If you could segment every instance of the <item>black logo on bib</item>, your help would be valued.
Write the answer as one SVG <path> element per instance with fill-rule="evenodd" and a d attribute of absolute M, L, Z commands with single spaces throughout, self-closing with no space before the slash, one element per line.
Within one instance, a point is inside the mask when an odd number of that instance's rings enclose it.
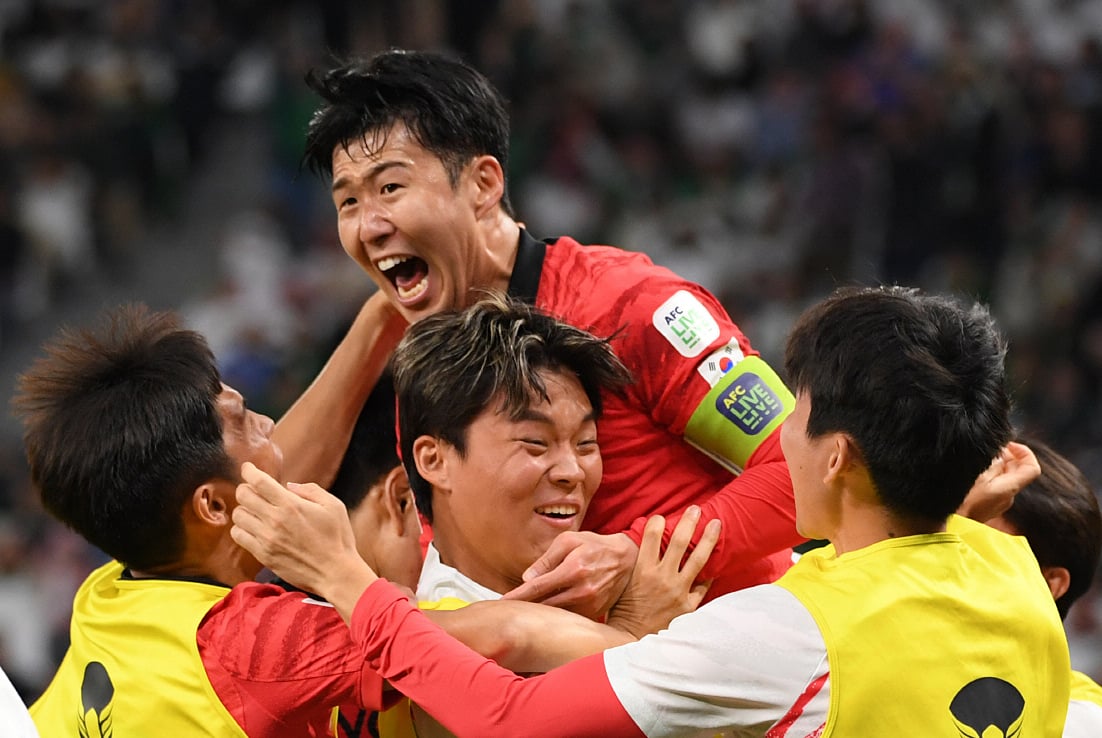
<path fill-rule="evenodd" d="M 1008 682 L 994 677 L 984 677 L 970 682 L 957 693 L 949 707 L 960 736 L 964 738 L 992 738 L 988 728 L 995 728 L 997 738 L 1015 738 L 1020 735 L 1023 720 L 1025 701 L 1018 689 Z"/>
<path fill-rule="evenodd" d="M 92 661 L 86 665 L 81 686 L 81 713 L 78 726 L 80 738 L 109 738 L 113 735 L 112 722 L 112 701 L 114 694 L 114 688 L 106 669 L 100 662 Z"/>

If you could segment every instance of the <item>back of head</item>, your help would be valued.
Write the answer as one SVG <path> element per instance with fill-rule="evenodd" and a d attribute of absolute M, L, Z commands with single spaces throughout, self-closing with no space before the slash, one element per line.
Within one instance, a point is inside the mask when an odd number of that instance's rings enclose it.
<path fill-rule="evenodd" d="M 1041 467 L 1041 475 L 1017 494 L 1011 507 L 1003 516 L 1027 539 L 1041 567 L 1062 567 L 1068 570 L 1070 577 L 1068 589 L 1056 601 L 1061 617 L 1065 616 L 1073 603 L 1090 588 L 1102 554 L 1102 517 L 1098 499 L 1085 475 L 1069 460 L 1043 442 L 1032 438 L 1022 438 L 1022 442 L 1033 450 Z"/>
<path fill-rule="evenodd" d="M 808 393 L 811 403 L 807 432 L 813 437 L 829 432 L 844 432 L 856 442 L 882 503 L 899 516 L 937 523 L 957 509 L 975 480 L 1012 436 L 1003 362 L 1005 347 L 987 310 L 979 305 L 964 306 L 950 299 L 899 287 L 841 289 L 803 314 L 789 337 L 785 360 L 788 381 L 796 393 Z"/>
<path fill-rule="evenodd" d="M 352 511 L 362 502 L 370 488 L 381 480 L 386 474 L 400 463 L 397 451 L 397 435 L 395 427 L 395 397 L 392 375 L 385 371 L 367 399 L 356 422 L 350 441 L 335 478 L 329 489 L 330 493 L 342 500 L 348 510 Z"/>
<path fill-rule="evenodd" d="M 181 328 L 172 314 L 151 312 L 141 306 L 127 306 L 108 313 L 96 328 L 63 331 L 45 345 L 45 353 L 19 379 L 14 405 L 24 427 L 24 441 L 33 481 L 47 510 L 97 547 L 131 567 L 146 569 L 172 563 L 183 549 L 182 506 L 199 484 L 214 477 L 235 478 L 231 462 L 224 450 L 221 421 L 216 402 L 222 386 L 213 356 L 201 334 Z"/>
<path fill-rule="evenodd" d="M 395 124 L 402 123 L 419 144 L 442 160 L 454 187 L 462 167 L 474 157 L 488 155 L 495 157 L 507 172 L 508 160 L 509 123 L 504 100 L 490 82 L 477 70 L 458 59 L 439 53 L 423 51 L 388 50 L 366 59 L 352 59 L 322 74 L 310 73 L 307 83 L 323 100 L 309 124 L 303 161 L 315 172 L 331 177 L 333 150 L 361 141 L 372 151 L 382 144 L 377 135 L 387 133 Z M 508 213 L 507 196 L 501 202 Z"/>
<path fill-rule="evenodd" d="M 560 371 L 576 375 L 598 417 L 602 408 L 601 391 L 620 391 L 631 379 L 628 371 L 614 353 L 607 341 L 557 320 L 524 303 L 503 297 L 489 297 L 464 310 L 440 313 L 418 321 L 407 330 L 392 360 L 398 404 L 400 442 L 403 461 L 420 511 L 432 521 L 432 489 L 418 472 L 412 454 L 413 440 L 424 435 L 442 439 L 464 454 L 468 427 L 484 410 L 495 410 L 517 418 L 530 406 L 533 398 L 549 399 L 540 373 L 545 370 Z"/>

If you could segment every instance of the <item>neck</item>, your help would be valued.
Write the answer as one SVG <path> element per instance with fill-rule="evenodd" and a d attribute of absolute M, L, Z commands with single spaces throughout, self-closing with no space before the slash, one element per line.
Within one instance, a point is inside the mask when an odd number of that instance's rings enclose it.
<path fill-rule="evenodd" d="M 500 594 L 508 592 L 523 583 L 518 577 L 514 579 L 490 567 L 478 556 L 476 547 L 469 548 L 455 543 L 463 540 L 451 524 L 451 520 L 434 515 L 433 528 L 433 544 L 439 553 L 441 562 L 455 569 L 478 584 Z"/>
<path fill-rule="evenodd" d="M 485 279 L 482 284 L 488 288 L 503 293 L 507 291 L 517 256 L 520 228 L 519 224 L 499 209 L 498 215 L 487 227 L 485 243 L 486 247 L 487 263 L 485 267 Z"/>
<path fill-rule="evenodd" d="M 942 532 L 946 529 L 946 520 L 935 523 L 899 516 L 880 505 L 868 505 L 848 509 L 845 522 L 831 539 L 838 555 L 860 549 L 888 539 Z"/>
<path fill-rule="evenodd" d="M 194 545 L 186 548 L 183 556 L 174 562 L 160 566 L 141 569 L 131 569 L 132 575 L 139 578 L 165 577 L 210 579 L 232 587 L 241 583 L 254 580 L 259 571 L 259 567 L 254 560 L 231 540 L 228 545 L 221 541 L 213 546 L 201 551 Z"/>

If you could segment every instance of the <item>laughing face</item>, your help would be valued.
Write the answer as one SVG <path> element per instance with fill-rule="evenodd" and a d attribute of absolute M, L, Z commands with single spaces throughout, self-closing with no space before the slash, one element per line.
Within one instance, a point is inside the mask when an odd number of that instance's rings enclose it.
<path fill-rule="evenodd" d="M 482 412 L 467 430 L 465 455 L 446 444 L 442 445 L 443 475 L 434 478 L 434 522 L 439 524 L 436 542 L 443 560 L 482 585 L 503 593 L 520 584 L 522 572 L 542 554 L 561 531 L 578 530 L 604 470 L 597 442 L 595 413 L 582 386 L 573 374 L 546 370 L 541 373 L 550 402 L 536 397 L 519 419 L 501 413 L 497 404 Z"/>
<path fill-rule="evenodd" d="M 464 167 L 454 188 L 440 159 L 420 145 L 400 122 L 386 132 L 334 149 L 332 197 L 338 214 L 338 230 L 343 249 L 361 266 L 409 322 L 446 309 L 465 307 L 478 298 L 477 289 L 502 289 L 508 284 L 508 265 L 501 264 L 487 245 L 484 224 L 499 212 L 502 183 L 487 175 L 489 157 L 476 157 Z"/>

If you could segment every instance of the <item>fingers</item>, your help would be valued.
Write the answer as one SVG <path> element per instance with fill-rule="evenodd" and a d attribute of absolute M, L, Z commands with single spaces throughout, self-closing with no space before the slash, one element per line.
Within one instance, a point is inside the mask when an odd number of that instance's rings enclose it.
<path fill-rule="evenodd" d="M 719 519 L 712 519 L 707 523 L 700 539 L 689 556 L 682 568 L 683 573 L 695 579 L 707 562 L 719 539 L 721 528 L 721 523 Z"/>
<path fill-rule="evenodd" d="M 522 575 L 522 580 L 528 582 L 536 578 L 541 577 L 555 570 L 577 546 L 581 545 L 581 541 L 577 540 L 571 532 L 565 532 L 558 535 L 544 554 L 531 565 Z"/>
<path fill-rule="evenodd" d="M 285 491 L 281 485 L 273 479 L 270 475 L 256 467 L 252 462 L 244 462 L 241 468 L 242 479 L 257 492 L 260 497 L 272 501 L 279 498 L 281 493 Z"/>
<path fill-rule="evenodd" d="M 665 518 L 660 515 L 653 515 L 646 522 L 638 556 L 639 560 L 650 561 L 659 558 L 662 543 L 662 539 L 665 529 Z"/>
<path fill-rule="evenodd" d="M 678 570 L 687 549 L 690 544 L 701 514 L 700 507 L 691 504 L 685 511 L 675 527 L 668 544 L 662 562 Z"/>
<path fill-rule="evenodd" d="M 502 599 L 511 599 L 552 604 L 546 598 L 550 597 L 561 590 L 565 589 L 569 584 L 569 577 L 560 569 L 556 569 L 528 580 L 504 595 Z"/>

